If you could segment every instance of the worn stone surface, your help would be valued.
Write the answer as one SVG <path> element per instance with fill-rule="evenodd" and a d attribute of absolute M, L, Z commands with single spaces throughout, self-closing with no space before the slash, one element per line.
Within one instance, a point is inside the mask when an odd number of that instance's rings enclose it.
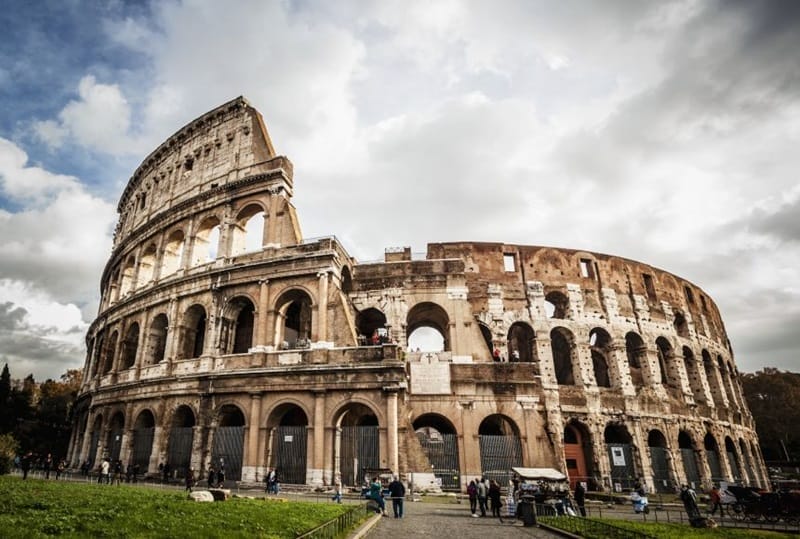
<path fill-rule="evenodd" d="M 387 250 L 385 262 L 359 264 L 334 236 L 304 241 L 293 204 L 293 167 L 288 159 L 275 153 L 261 116 L 241 97 L 223 105 L 182 128 L 142 162 L 121 197 L 114 246 L 101 280 L 101 308 L 87 335 L 87 355 L 70 453 L 72 465 L 106 456 L 138 464 L 143 472 L 154 473 L 165 462 L 180 476 L 189 465 L 205 477 L 210 466 L 225 466 L 227 481 L 261 481 L 270 467 L 278 467 L 285 483 L 354 484 L 362 467 L 387 468 L 403 476 L 413 471 L 453 479 L 456 487 L 488 470 L 498 472 L 515 465 L 556 467 L 598 489 L 641 478 L 652 488 L 692 480 L 693 466 L 702 485 L 721 479 L 766 485 L 764 467 L 721 315 L 709 295 L 689 281 L 643 263 L 605 254 L 550 247 L 470 242 L 428 244 L 426 260 L 415 260 L 409 248 Z M 423 326 L 441 334 L 445 350 L 431 354 L 408 351 L 408 336 Z M 613 468 L 609 444 L 625 445 L 626 471 Z M 490 458 L 491 436 L 501 437 L 507 458 Z M 439 444 L 450 443 L 445 465 L 434 454 Z M 424 448 L 415 432 L 431 441 Z"/>
<path fill-rule="evenodd" d="M 189 498 L 194 501 L 201 502 L 214 502 L 215 498 L 211 492 L 204 490 L 202 491 L 194 491 L 189 494 Z"/>

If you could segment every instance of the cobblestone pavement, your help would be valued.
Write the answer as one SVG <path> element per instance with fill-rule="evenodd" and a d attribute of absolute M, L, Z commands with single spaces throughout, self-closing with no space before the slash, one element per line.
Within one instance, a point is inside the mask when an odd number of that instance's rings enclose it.
<path fill-rule="evenodd" d="M 534 527 L 524 527 L 520 524 L 501 524 L 497 518 L 472 518 L 467 504 L 446 504 L 405 501 L 404 506 L 404 516 L 401 520 L 393 518 L 391 502 L 387 502 L 387 515 L 367 535 L 367 539 L 406 537 L 433 537 L 453 539 L 526 538 L 555 538 L 560 536 L 546 530 Z"/>

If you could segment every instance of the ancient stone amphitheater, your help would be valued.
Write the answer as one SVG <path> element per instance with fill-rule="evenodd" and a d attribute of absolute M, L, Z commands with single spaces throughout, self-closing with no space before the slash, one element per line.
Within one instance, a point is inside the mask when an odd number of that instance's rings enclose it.
<path fill-rule="evenodd" d="M 189 466 L 200 472 L 223 465 L 228 481 L 259 481 L 274 466 L 285 484 L 361 484 L 366 470 L 388 469 L 421 486 L 463 490 L 466 481 L 480 474 L 506 481 L 510 466 L 555 467 L 594 489 L 629 488 L 637 479 L 660 491 L 685 482 L 705 487 L 720 480 L 765 485 L 765 470 L 721 316 L 709 295 L 685 279 L 639 262 L 603 254 L 559 248 L 488 243 L 429 243 L 425 257 L 412 256 L 409 249 L 387 249 L 383 263 L 358 263 L 334 236 L 304 240 L 293 204 L 293 163 L 275 153 L 260 113 L 240 97 L 213 110 L 180 129 L 143 161 L 122 193 L 113 250 L 102 277 L 102 302 L 87 336 L 87 354 L 70 451 L 71 465 L 111 457 L 153 474 L 166 462 L 179 478 Z M 409 336 L 424 330 L 443 343 L 438 351 L 409 349 Z"/>

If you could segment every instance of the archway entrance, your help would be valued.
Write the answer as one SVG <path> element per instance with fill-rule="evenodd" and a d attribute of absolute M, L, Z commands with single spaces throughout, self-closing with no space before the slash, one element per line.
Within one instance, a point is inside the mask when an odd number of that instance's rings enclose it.
<path fill-rule="evenodd" d="M 460 489 L 460 470 L 458 454 L 458 442 L 455 428 L 449 420 L 437 414 L 424 414 L 416 419 L 413 424 L 416 435 L 431 466 L 432 471 L 443 489 Z"/>
<path fill-rule="evenodd" d="M 511 466 L 522 466 L 522 447 L 518 427 L 507 417 L 499 414 L 495 414 L 485 418 L 479 428 L 479 440 L 482 475 L 489 479 L 495 479 L 502 487 L 509 483 L 511 476 Z"/>
<path fill-rule="evenodd" d="M 611 472 L 612 488 L 618 484 L 623 488 L 632 488 L 635 482 L 636 474 L 633 459 L 633 452 L 631 443 L 632 439 L 627 429 L 624 425 L 612 425 L 607 426 L 604 433 L 604 438 L 607 448 Z"/>
<path fill-rule="evenodd" d="M 102 416 L 98 416 L 95 421 L 92 429 L 89 453 L 85 459 L 88 460 L 90 469 L 94 469 L 96 462 L 98 449 L 99 449 L 102 426 Z"/>
<path fill-rule="evenodd" d="M 680 431 L 678 439 L 679 447 L 681 454 L 686 481 L 690 485 L 694 488 L 700 483 L 700 476 L 692 440 L 689 434 L 684 431 Z"/>
<path fill-rule="evenodd" d="M 121 412 L 117 412 L 112 418 L 110 428 L 106 442 L 107 457 L 111 460 L 112 464 L 119 459 L 122 445 L 122 439 L 124 428 L 124 418 Z"/>
<path fill-rule="evenodd" d="M 338 462 L 336 467 L 340 473 L 342 484 L 354 486 L 364 483 L 366 469 L 376 469 L 380 467 L 379 431 L 377 418 L 373 411 L 365 405 L 356 403 L 348 406 L 342 411 L 337 422 L 337 438 L 335 445 Z"/>
<path fill-rule="evenodd" d="M 191 461 L 195 420 L 193 411 L 187 406 L 183 405 L 178 407 L 173 416 L 170 432 L 169 433 L 167 461 L 172 469 L 177 471 L 177 477 L 185 477 L 185 470 L 190 467 Z"/>
<path fill-rule="evenodd" d="M 648 436 L 648 444 L 650 452 L 650 458 L 653 475 L 653 480 L 656 492 L 665 493 L 674 492 L 670 484 L 670 478 L 668 460 L 668 452 L 666 439 L 661 431 L 653 429 Z"/>
<path fill-rule="evenodd" d="M 739 461 L 737 457 L 735 445 L 730 437 L 726 437 L 725 440 L 726 453 L 728 460 L 733 480 L 736 484 L 741 484 L 742 480 L 742 476 L 741 469 L 739 465 Z"/>
<path fill-rule="evenodd" d="M 598 487 L 593 484 L 592 478 L 591 461 L 591 439 L 588 429 L 583 425 L 573 421 L 564 428 L 564 449 L 567 472 L 569 478 L 571 490 L 574 489 L 578 482 L 586 482 L 589 490 L 594 490 Z"/>
<path fill-rule="evenodd" d="M 711 433 L 707 433 L 704 440 L 704 445 L 707 461 L 711 474 L 711 479 L 714 483 L 718 483 L 725 480 L 725 479 L 722 475 L 718 449 L 718 445 L 715 438 Z"/>
<path fill-rule="evenodd" d="M 306 414 L 299 406 L 292 404 L 285 404 L 280 406 L 272 413 L 268 423 L 271 439 L 271 455 L 268 459 L 269 466 L 276 469 L 279 480 L 284 483 L 295 484 L 305 484 L 307 475 L 307 434 L 308 420 Z"/>
<path fill-rule="evenodd" d="M 134 425 L 133 434 L 133 449 L 131 459 L 131 464 L 141 472 L 147 473 L 148 471 L 154 436 L 155 421 L 152 413 L 148 410 L 144 410 L 138 416 Z"/>
<path fill-rule="evenodd" d="M 225 405 L 220 409 L 218 426 L 215 433 L 211 460 L 211 464 L 216 469 L 224 470 L 226 480 L 239 481 L 241 478 L 245 422 L 243 414 L 239 408 L 233 405 Z"/>

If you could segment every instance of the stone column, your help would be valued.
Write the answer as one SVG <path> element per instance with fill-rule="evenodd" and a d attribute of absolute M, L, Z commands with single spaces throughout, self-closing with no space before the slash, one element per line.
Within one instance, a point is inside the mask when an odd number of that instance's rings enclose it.
<path fill-rule="evenodd" d="M 257 309 L 257 317 L 255 321 L 255 348 L 259 351 L 265 351 L 267 344 L 267 314 L 269 310 L 269 279 L 263 279 L 259 281 L 259 303 Z"/>
<path fill-rule="evenodd" d="M 154 432 L 150 458 L 147 469 L 139 471 L 143 474 L 145 474 L 158 469 L 159 462 L 162 462 L 163 455 L 167 453 L 168 435 L 166 441 L 164 440 L 165 436 L 165 430 L 168 434 L 169 430 L 164 427 L 157 425 L 154 428 Z"/>
<path fill-rule="evenodd" d="M 171 297 L 170 299 L 168 311 L 168 324 L 165 349 L 165 355 L 164 359 L 170 363 L 175 359 L 178 343 L 177 333 L 178 333 L 179 326 L 177 318 L 177 301 L 176 297 Z"/>
<path fill-rule="evenodd" d="M 260 430 L 261 418 L 261 401 L 262 397 L 260 393 L 251 394 L 250 410 L 247 430 L 245 451 L 243 456 L 242 477 L 242 481 L 256 481 L 261 467 L 258 454 L 258 442 Z"/>
<path fill-rule="evenodd" d="M 313 485 L 320 485 L 324 483 L 324 475 L 323 471 L 325 462 L 324 454 L 325 428 L 326 390 L 314 390 L 314 406 L 313 429 L 312 435 L 313 443 L 311 454 L 311 459 L 312 465 L 309 471 L 309 482 Z"/>
<path fill-rule="evenodd" d="M 319 281 L 318 286 L 318 303 L 316 345 L 318 347 L 330 347 L 331 343 L 328 340 L 328 323 L 327 318 L 328 312 L 328 296 L 329 270 L 325 270 L 317 273 Z"/>
<path fill-rule="evenodd" d="M 399 388 L 395 387 L 387 387 L 383 389 L 386 396 L 387 432 L 387 449 L 388 466 L 395 475 L 399 473 L 398 424 L 398 396 Z"/>

